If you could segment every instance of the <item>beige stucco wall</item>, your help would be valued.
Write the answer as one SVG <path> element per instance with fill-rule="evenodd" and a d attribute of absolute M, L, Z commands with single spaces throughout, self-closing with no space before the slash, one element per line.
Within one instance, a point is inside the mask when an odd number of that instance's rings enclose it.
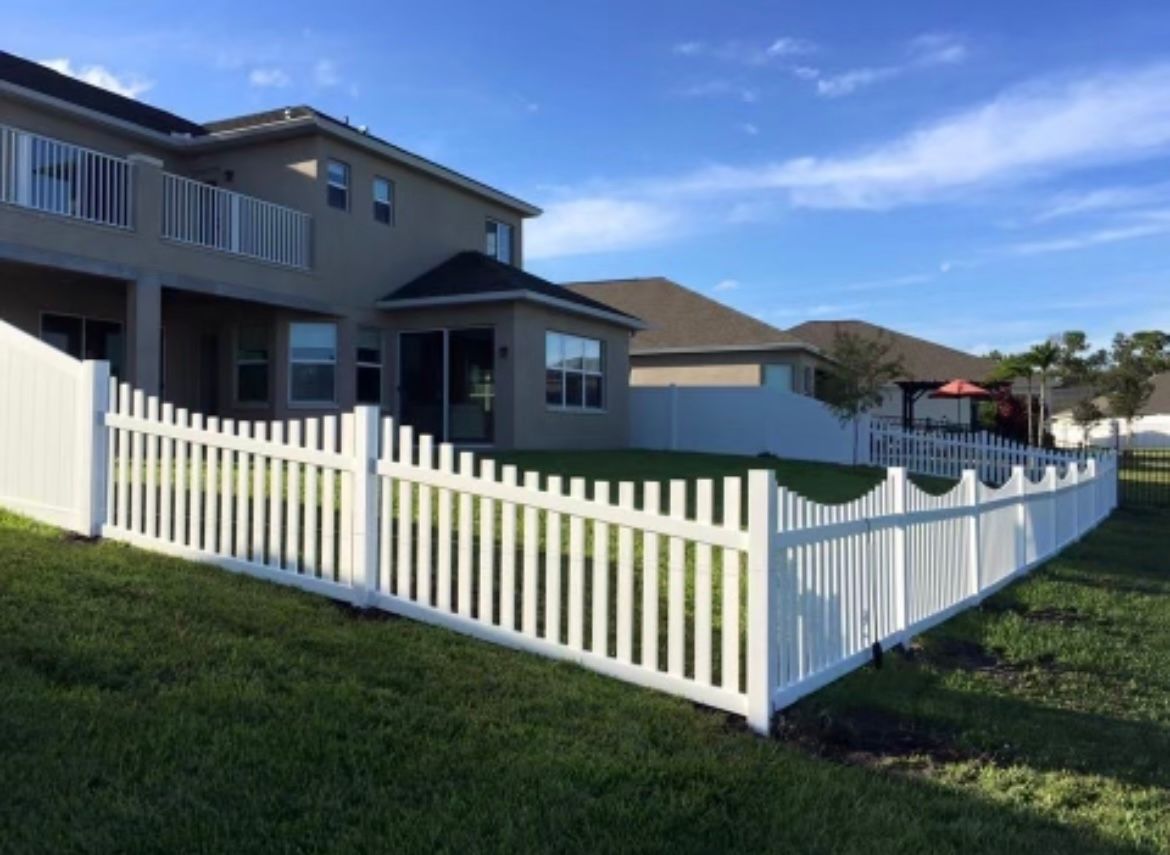
<path fill-rule="evenodd" d="M 715 353 L 680 354 L 631 354 L 631 386 L 757 386 L 763 384 L 763 365 L 790 365 L 793 370 L 793 391 L 809 395 L 815 395 L 815 369 L 824 362 L 806 353 L 783 351 L 727 351 Z"/>

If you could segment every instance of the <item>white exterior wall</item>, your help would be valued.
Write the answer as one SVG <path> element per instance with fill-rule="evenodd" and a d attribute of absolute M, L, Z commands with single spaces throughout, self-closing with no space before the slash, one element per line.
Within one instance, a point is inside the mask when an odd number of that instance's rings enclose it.
<path fill-rule="evenodd" d="M 1170 448 L 1170 414 L 1139 417 L 1133 421 L 1131 438 L 1124 420 L 1106 419 L 1094 425 L 1087 435 L 1083 428 L 1068 418 L 1058 418 L 1052 421 L 1052 429 L 1057 446 L 1065 447 L 1079 447 L 1087 441 L 1096 446 L 1113 448 L 1119 445 L 1136 448 Z"/>

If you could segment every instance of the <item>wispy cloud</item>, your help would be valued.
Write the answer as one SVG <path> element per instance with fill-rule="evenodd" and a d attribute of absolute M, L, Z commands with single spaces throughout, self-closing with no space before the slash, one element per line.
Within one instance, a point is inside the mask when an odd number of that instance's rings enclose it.
<path fill-rule="evenodd" d="M 739 129 L 744 133 L 750 136 L 757 136 L 760 132 L 759 127 L 753 123 L 749 122 L 744 122 L 739 125 Z"/>
<path fill-rule="evenodd" d="M 736 290 L 740 287 L 740 281 L 729 278 L 718 282 L 713 286 L 712 291 L 719 293 L 724 293 Z"/>
<path fill-rule="evenodd" d="M 1063 237 L 1046 240 L 1020 243 L 1012 245 L 1008 250 L 1013 254 L 1021 256 L 1030 256 L 1075 251 L 1102 245 L 1138 239 L 1170 233 L 1170 220 L 1163 222 L 1152 222 L 1098 229 Z"/>
<path fill-rule="evenodd" d="M 816 45 L 809 41 L 793 37 L 779 37 L 768 43 L 752 42 L 733 40 L 715 43 L 699 40 L 684 41 L 674 45 L 672 50 L 676 55 L 688 57 L 704 57 L 726 62 L 750 66 L 762 66 L 781 59 L 810 54 L 816 51 Z"/>
<path fill-rule="evenodd" d="M 856 68 L 833 74 L 827 74 L 815 67 L 801 66 L 792 69 L 792 73 L 800 79 L 814 81 L 817 94 L 824 97 L 835 98 L 846 96 L 866 87 L 913 72 L 944 65 L 955 65 L 966 60 L 970 51 L 964 41 L 951 34 L 929 33 L 917 36 L 908 43 L 905 50 L 906 56 L 901 62 L 881 66 Z"/>
<path fill-rule="evenodd" d="M 329 88 L 339 85 L 342 81 L 340 74 L 334 61 L 327 59 L 320 59 L 313 65 L 313 80 L 315 85 L 319 88 Z"/>
<path fill-rule="evenodd" d="M 135 99 L 153 87 L 153 82 L 134 74 L 120 75 L 113 72 L 101 65 L 81 65 L 75 66 L 69 58 L 58 58 L 40 61 L 40 64 L 55 71 L 128 98 Z"/>
<path fill-rule="evenodd" d="M 680 212 L 652 202 L 597 196 L 573 199 L 547 205 L 543 214 L 526 227 L 525 254 L 528 259 L 536 259 L 618 251 L 660 242 L 676 235 L 681 218 Z"/>
<path fill-rule="evenodd" d="M 684 87 L 677 91 L 680 96 L 690 98 L 731 98 L 747 103 L 755 103 L 759 97 L 758 90 L 752 87 L 722 79 L 714 79 Z"/>
<path fill-rule="evenodd" d="M 273 67 L 255 68 L 249 72 L 248 79 L 250 85 L 259 88 L 280 88 L 287 87 L 291 82 L 290 75 L 281 68 Z"/>
<path fill-rule="evenodd" d="M 1033 218 L 1033 222 L 1040 223 L 1062 218 L 1108 211 L 1139 208 L 1170 203 L 1170 181 L 1146 185 L 1132 186 L 1111 186 L 1080 192 L 1059 194 L 1049 200 L 1040 212 Z"/>

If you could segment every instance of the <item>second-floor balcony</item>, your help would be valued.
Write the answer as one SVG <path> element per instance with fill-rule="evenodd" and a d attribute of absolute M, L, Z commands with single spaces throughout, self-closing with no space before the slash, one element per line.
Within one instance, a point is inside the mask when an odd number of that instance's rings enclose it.
<path fill-rule="evenodd" d="M 162 218 L 159 238 L 305 271 L 311 268 L 312 217 L 300 211 L 170 173 L 162 173 L 161 193 L 142 198 L 135 183 L 139 166 L 130 160 L 0 124 L 0 202 L 66 218 L 128 231 L 138 231 L 139 223 L 153 218 L 141 218 L 135 207 L 157 205 Z"/>

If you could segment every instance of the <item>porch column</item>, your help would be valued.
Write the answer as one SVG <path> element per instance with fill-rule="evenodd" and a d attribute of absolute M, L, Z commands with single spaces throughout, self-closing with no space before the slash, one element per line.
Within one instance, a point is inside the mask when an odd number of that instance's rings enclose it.
<path fill-rule="evenodd" d="M 336 397 L 340 410 L 345 411 L 354 408 L 356 401 L 356 347 L 358 323 L 354 317 L 337 317 L 338 345 L 336 385 Z"/>
<path fill-rule="evenodd" d="M 158 274 L 145 274 L 127 284 L 127 365 L 130 382 L 147 395 L 158 395 L 160 390 L 161 346 L 161 286 Z"/>

